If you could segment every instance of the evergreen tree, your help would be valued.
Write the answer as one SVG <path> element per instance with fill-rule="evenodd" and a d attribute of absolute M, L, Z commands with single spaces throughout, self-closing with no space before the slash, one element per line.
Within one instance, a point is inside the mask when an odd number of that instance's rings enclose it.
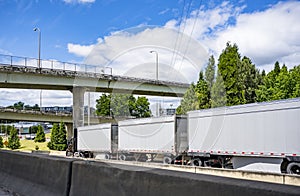
<path fill-rule="evenodd" d="M 216 82 L 213 84 L 211 94 L 211 106 L 212 108 L 225 106 L 227 101 L 226 92 L 224 82 L 222 77 L 218 70 L 217 73 Z"/>
<path fill-rule="evenodd" d="M 199 79 L 197 83 L 195 91 L 198 98 L 198 102 L 199 106 L 198 107 L 199 109 L 203 109 L 210 108 L 210 98 L 209 85 L 205 79 L 204 80 L 204 75 L 202 71 L 201 71 L 199 75 Z"/>
<path fill-rule="evenodd" d="M 292 88 L 292 92 L 291 96 L 292 98 L 299 97 L 300 97 L 300 65 L 296 66 L 292 69 L 291 69 L 289 73 L 290 73 L 290 80 Z"/>
<path fill-rule="evenodd" d="M 205 79 L 207 83 L 209 92 L 210 92 L 214 82 L 215 78 L 215 68 L 216 70 L 215 64 L 215 60 L 213 55 L 211 55 L 209 59 L 209 61 L 205 71 Z"/>
<path fill-rule="evenodd" d="M 239 76 L 241 84 L 243 88 L 242 95 L 243 93 L 244 101 L 242 102 L 247 103 L 252 103 L 256 102 L 256 94 L 255 92 L 258 88 L 258 86 L 260 82 L 259 76 L 259 72 L 255 67 L 255 66 L 248 57 L 243 57 L 241 64 Z"/>
<path fill-rule="evenodd" d="M 57 146 L 57 150 L 62 151 L 66 150 L 67 146 L 67 142 L 66 131 L 65 124 L 62 122 L 61 122 L 59 127 L 58 138 L 58 143 L 55 145 Z"/>
<path fill-rule="evenodd" d="M 35 139 L 33 140 L 36 142 L 45 142 L 46 140 L 44 130 L 42 126 L 40 125 L 37 126 L 38 128 Z"/>
<path fill-rule="evenodd" d="M 18 149 L 21 147 L 20 140 L 18 136 L 18 132 L 16 128 L 14 126 L 12 130 L 11 128 L 9 139 L 8 137 L 8 148 L 13 149 L 11 150 Z"/>
<path fill-rule="evenodd" d="M 196 86 L 192 83 L 184 95 L 180 105 L 176 110 L 176 113 L 179 114 L 186 114 L 186 112 L 193 110 L 198 110 L 199 108 L 199 101 L 195 90 L 196 88 Z"/>
<path fill-rule="evenodd" d="M 293 93 L 293 87 L 291 82 L 289 73 L 286 66 L 284 64 L 283 66 L 280 70 L 280 73 L 277 75 L 274 86 L 274 93 L 271 97 L 272 100 L 276 100 L 285 99 L 291 98 Z"/>
<path fill-rule="evenodd" d="M 226 95 L 227 105 L 236 105 L 244 103 L 244 98 L 242 93 L 243 87 L 240 80 L 239 76 L 241 64 L 240 55 L 238 52 L 238 48 L 236 44 L 232 45 L 228 42 L 226 47 L 221 54 L 219 58 L 218 69 L 219 72 L 223 79 L 226 92 Z"/>
<path fill-rule="evenodd" d="M 275 74 L 275 76 L 278 76 L 281 70 L 280 69 L 280 65 L 278 61 L 276 61 L 274 66 L 274 70 L 273 70 Z"/>
<path fill-rule="evenodd" d="M 0 135 L 0 148 L 3 148 L 4 147 L 3 140 L 3 139 Z"/>
<path fill-rule="evenodd" d="M 62 121 L 59 125 L 59 126 L 55 123 L 52 128 L 51 135 L 51 140 L 48 144 L 49 149 L 54 150 L 62 151 L 66 150 L 67 146 L 66 131 L 65 126 L 63 122 Z"/>

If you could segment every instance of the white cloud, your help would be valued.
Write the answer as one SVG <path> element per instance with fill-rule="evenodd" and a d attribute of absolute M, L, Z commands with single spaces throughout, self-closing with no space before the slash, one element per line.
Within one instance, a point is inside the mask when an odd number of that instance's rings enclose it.
<path fill-rule="evenodd" d="M 41 90 L 32 90 L 34 89 L 29 90 L 21 89 L 23 90 L 9 89 L 2 89 L 0 92 L 1 102 L 0 106 L 8 106 L 20 101 L 25 103 L 25 105 L 32 105 L 36 104 L 40 105 L 40 97 L 42 101 L 42 106 L 71 106 L 72 104 L 72 96 L 71 92 L 67 91 L 58 91 L 42 90 L 41 94 Z"/>
<path fill-rule="evenodd" d="M 94 45 L 82 45 L 69 43 L 67 46 L 68 48 L 68 52 L 71 53 L 72 53 L 78 56 L 85 57 L 89 55 L 93 49 L 94 47 Z"/>
<path fill-rule="evenodd" d="M 155 54 L 148 53 L 152 50 L 157 50 L 159 62 L 159 79 L 187 82 L 191 81 L 192 76 L 188 73 L 197 73 L 203 67 L 204 63 L 208 57 L 208 53 L 199 42 L 190 37 L 175 30 L 165 27 L 138 27 L 123 31 L 115 32 L 110 35 L 103 38 L 103 40 L 100 39 L 91 52 L 86 58 L 85 63 L 90 64 L 112 67 L 114 74 L 131 76 L 154 79 L 156 70 L 155 68 L 156 58 Z M 82 50 L 77 50 L 78 54 Z"/>
<path fill-rule="evenodd" d="M 198 73 L 207 60 L 207 52 L 214 54 L 216 59 L 225 47 L 227 42 L 236 43 L 242 56 L 248 56 L 259 67 L 270 70 L 275 61 L 285 63 L 289 68 L 299 64 L 300 60 L 300 41 L 299 37 L 300 29 L 300 2 L 296 1 L 289 1 L 276 4 L 263 11 L 259 11 L 251 13 L 242 13 L 246 5 L 234 6 L 230 2 L 225 2 L 212 8 L 206 9 L 202 7 L 198 10 L 193 11 L 189 17 L 179 25 L 179 21 L 174 19 L 169 21 L 162 27 L 139 27 L 111 33 L 111 35 L 99 39 L 97 44 L 86 46 L 75 44 L 68 44 L 69 51 L 77 55 L 86 57 L 86 64 L 107 65 L 112 66 L 114 74 L 127 75 L 139 77 L 153 78 L 155 74 L 154 54 L 149 54 L 149 50 L 156 50 L 159 54 L 160 79 L 167 80 L 182 80 L 194 81 L 198 78 Z M 176 76 L 173 71 L 177 72 L 181 76 Z"/>
<path fill-rule="evenodd" d="M 236 43 L 239 47 L 241 54 L 250 57 L 257 66 L 264 67 L 270 67 L 277 61 L 284 63 L 290 67 L 300 64 L 300 36 L 299 38 L 300 30 L 300 25 L 299 21 L 300 15 L 300 2 L 282 2 L 275 5 L 264 11 L 251 13 L 252 14 L 238 14 L 236 17 L 236 24 L 232 25 L 225 29 L 216 32 L 211 36 L 206 37 L 203 42 L 219 54 L 224 47 L 227 41 L 231 41 L 232 43 Z"/>
<path fill-rule="evenodd" d="M 73 3 L 73 4 L 77 3 L 84 4 L 89 3 L 93 3 L 97 0 L 63 0 L 64 2 L 69 4 Z"/>

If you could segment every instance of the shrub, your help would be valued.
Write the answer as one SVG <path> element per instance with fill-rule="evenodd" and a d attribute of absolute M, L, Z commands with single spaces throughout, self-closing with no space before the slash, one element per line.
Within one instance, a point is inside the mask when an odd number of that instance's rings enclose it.
<path fill-rule="evenodd" d="M 15 127 L 13 127 L 10 132 L 10 135 L 8 139 L 8 148 L 13 149 L 11 150 L 18 149 L 19 149 L 21 145 L 20 143 L 20 139 L 19 139 L 17 131 Z"/>
<path fill-rule="evenodd" d="M 0 135 L 0 148 L 3 148 L 4 147 L 3 140 L 3 139 Z"/>
<path fill-rule="evenodd" d="M 40 125 L 38 125 L 38 127 L 35 139 L 33 140 L 36 142 L 45 142 L 46 140 L 44 130 L 42 126 Z"/>
<path fill-rule="evenodd" d="M 54 150 L 62 151 L 66 150 L 67 146 L 66 131 L 65 126 L 63 122 L 61 122 L 59 126 L 56 124 L 54 124 L 51 133 L 51 139 L 49 143 L 47 145 L 49 149 Z"/>

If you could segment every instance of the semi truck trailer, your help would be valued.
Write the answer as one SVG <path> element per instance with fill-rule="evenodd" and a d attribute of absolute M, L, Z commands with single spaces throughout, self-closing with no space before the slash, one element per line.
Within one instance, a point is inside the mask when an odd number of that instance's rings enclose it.
<path fill-rule="evenodd" d="M 300 99 L 289 99 L 291 100 L 276 101 L 265 103 L 257 103 L 203 110 L 193 111 L 188 112 L 188 135 L 189 145 L 188 154 L 192 159 L 192 164 L 205 166 L 217 163 L 222 167 L 231 167 L 235 169 L 254 170 L 289 173 L 295 173 L 299 174 L 300 168 Z"/>

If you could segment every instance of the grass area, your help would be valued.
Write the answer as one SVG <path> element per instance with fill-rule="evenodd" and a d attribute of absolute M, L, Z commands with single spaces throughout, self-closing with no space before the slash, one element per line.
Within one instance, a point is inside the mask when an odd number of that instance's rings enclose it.
<path fill-rule="evenodd" d="M 21 139 L 21 141 L 20 139 L 21 147 L 16 151 L 29 151 L 36 150 L 36 146 L 38 146 L 39 150 L 48 151 L 50 151 L 51 150 L 47 147 L 48 141 L 40 143 L 38 142 L 34 142 L 34 140 Z M 49 139 L 50 139 L 51 135 L 52 134 L 48 133 L 46 135 L 45 133 L 46 140 Z M 4 137 L 3 140 L 4 141 L 8 140 Z M 4 149 L 8 149 L 9 151 L 9 148 L 2 148 Z"/>
<path fill-rule="evenodd" d="M 49 142 L 44 142 L 40 143 L 38 142 L 34 142 L 34 140 L 30 140 L 22 139 L 24 140 L 20 140 L 21 146 L 20 151 L 27 151 L 36 150 L 36 146 L 40 147 L 39 148 L 39 150 L 45 150 L 49 151 L 49 147 L 48 149 L 47 144 Z"/>

